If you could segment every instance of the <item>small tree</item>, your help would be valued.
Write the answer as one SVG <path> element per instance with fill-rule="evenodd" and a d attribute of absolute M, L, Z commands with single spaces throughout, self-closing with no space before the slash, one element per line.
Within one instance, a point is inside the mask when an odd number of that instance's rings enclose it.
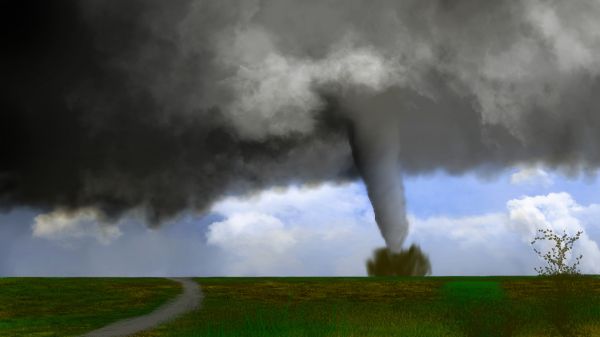
<path fill-rule="evenodd" d="M 540 276 L 552 276 L 547 283 L 550 287 L 550 293 L 542 298 L 542 304 L 550 318 L 550 322 L 556 328 L 560 335 L 569 337 L 590 336 L 586 331 L 582 330 L 580 317 L 581 313 L 591 311 L 597 304 L 594 300 L 588 279 L 581 276 L 577 268 L 583 256 L 577 256 L 573 264 L 569 265 L 567 260 L 572 251 L 573 246 L 583 232 L 579 231 L 573 236 L 567 235 L 566 230 L 560 236 L 549 229 L 538 229 L 537 235 L 531 243 L 533 245 L 538 241 L 549 241 L 553 244 L 550 250 L 543 254 L 533 246 L 534 251 L 547 262 L 547 266 L 534 269 Z"/>
<path fill-rule="evenodd" d="M 544 259 L 547 263 L 547 265 L 539 268 L 533 268 L 539 275 L 547 276 L 562 275 L 575 275 L 579 274 L 579 270 L 577 268 L 583 255 L 579 255 L 575 260 L 574 265 L 568 265 L 567 262 L 568 255 L 571 251 L 574 243 L 578 240 L 583 232 L 579 231 L 573 236 L 569 236 L 564 230 L 562 236 L 555 233 L 550 229 L 538 229 L 536 237 L 534 239 L 531 243 L 536 254 Z M 543 254 L 535 246 L 536 241 L 549 241 L 554 243 L 554 245 L 550 250 Z"/>

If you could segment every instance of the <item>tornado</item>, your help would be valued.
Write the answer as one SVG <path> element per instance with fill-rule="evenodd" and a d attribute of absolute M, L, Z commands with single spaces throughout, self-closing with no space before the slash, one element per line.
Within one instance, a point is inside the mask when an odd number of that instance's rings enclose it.
<path fill-rule="evenodd" d="M 369 119 L 360 119 L 353 124 L 350 138 L 354 161 L 360 173 L 367 188 L 367 192 L 373 208 L 376 222 L 389 250 L 394 253 L 399 253 L 402 249 L 402 245 L 407 235 L 409 226 L 406 214 L 406 203 L 403 184 L 399 162 L 399 147 L 398 126 L 386 119 L 371 118 Z"/>

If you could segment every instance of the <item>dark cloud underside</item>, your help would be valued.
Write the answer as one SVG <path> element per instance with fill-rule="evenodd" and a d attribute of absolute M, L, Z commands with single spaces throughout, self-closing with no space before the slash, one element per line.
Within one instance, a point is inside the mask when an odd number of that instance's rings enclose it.
<path fill-rule="evenodd" d="M 484 173 L 519 163 L 539 162 L 573 171 L 597 169 L 600 159 L 600 118 L 597 110 L 600 34 L 594 20 L 600 9 L 596 2 L 579 0 L 567 5 L 549 1 L 357 1 L 206 1 L 198 0 L 158 1 L 3 1 L 0 8 L 0 28 L 5 47 L 0 59 L 2 78 L 0 114 L 0 206 L 7 209 L 17 206 L 73 210 L 88 206 L 98 209 L 109 221 L 132 209 L 143 210 L 149 224 L 157 224 L 188 208 L 203 210 L 224 194 L 253 192 L 270 186 L 356 179 L 359 171 L 367 183 L 379 225 L 389 246 L 401 246 L 407 226 L 400 172 L 412 174 L 441 169 L 457 174 L 474 169 Z"/>

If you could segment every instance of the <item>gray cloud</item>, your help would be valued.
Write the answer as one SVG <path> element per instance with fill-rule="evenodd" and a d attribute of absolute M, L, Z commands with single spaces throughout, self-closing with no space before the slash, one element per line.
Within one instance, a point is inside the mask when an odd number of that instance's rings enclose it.
<path fill-rule="evenodd" d="M 389 247 L 398 250 L 408 230 L 400 174 L 415 174 L 440 169 L 457 175 L 472 169 L 484 173 L 515 164 L 539 163 L 573 172 L 595 170 L 600 162 L 600 115 L 596 114 L 599 64 L 595 57 L 600 48 L 600 27 L 597 21 L 600 5 L 588 0 L 571 1 L 568 5 L 552 1 L 506 1 L 484 2 L 472 0 L 342 1 L 118 1 L 85 0 L 54 3 L 43 1 L 2 3 L 2 33 L 10 48 L 0 58 L 3 75 L 0 127 L 0 205 L 6 208 L 22 205 L 50 210 L 95 208 L 112 223 L 129 209 L 143 209 L 147 223 L 157 224 L 189 208 L 203 211 L 222 195 L 246 193 L 292 182 L 314 183 L 356 179 L 359 172 L 366 181 L 378 223 Z"/>

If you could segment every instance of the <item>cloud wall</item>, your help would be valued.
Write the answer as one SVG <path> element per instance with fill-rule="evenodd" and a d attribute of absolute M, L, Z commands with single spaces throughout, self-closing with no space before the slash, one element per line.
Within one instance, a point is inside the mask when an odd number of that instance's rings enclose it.
<path fill-rule="evenodd" d="M 597 112 L 600 64 L 594 56 L 600 51 L 599 2 L 590 0 L 564 2 L 535 0 L 482 2 L 473 0 L 335 1 L 238 1 L 234 0 L 118 1 L 89 0 L 53 2 L 37 0 L 2 3 L 2 35 L 8 46 L 0 58 L 3 76 L 0 124 L 0 204 L 5 210 L 19 205 L 69 213 L 93 208 L 108 225 L 134 209 L 149 225 L 157 225 L 189 209 L 203 213 L 222 196 L 246 194 L 292 183 L 314 184 L 365 179 L 379 227 L 389 247 L 398 250 L 408 230 L 401 177 L 440 169 L 456 175 L 475 170 L 484 174 L 517 164 L 544 165 L 573 174 L 592 172 L 600 165 L 600 116 Z"/>

